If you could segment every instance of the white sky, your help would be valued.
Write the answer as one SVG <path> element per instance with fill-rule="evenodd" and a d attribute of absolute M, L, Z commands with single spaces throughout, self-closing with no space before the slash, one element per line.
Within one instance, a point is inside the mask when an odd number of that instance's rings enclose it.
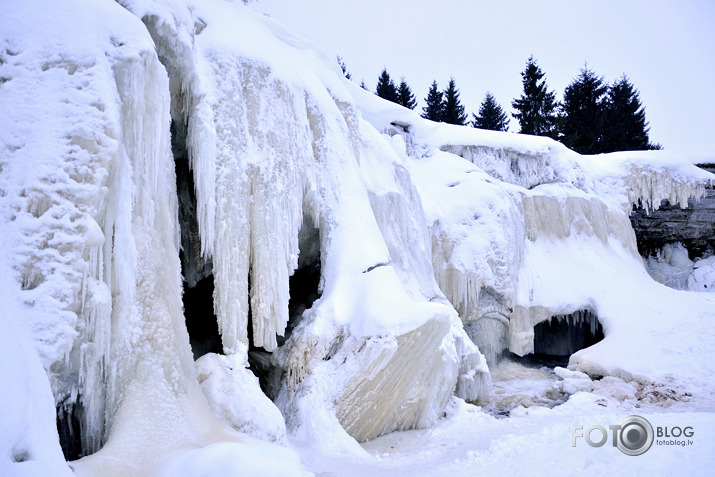
<path fill-rule="evenodd" d="M 715 0 L 533 0 L 450 0 L 439 2 L 431 0 L 258 0 L 250 6 L 255 11 L 268 14 L 333 57 L 340 54 L 358 84 L 362 78 L 372 92 L 383 66 L 397 82 L 403 75 L 418 99 L 420 113 L 429 85 L 435 79 L 442 90 L 452 75 L 455 79 L 467 112 L 477 112 L 487 90 L 491 91 L 508 114 L 512 112 L 511 101 L 522 93 L 521 72 L 532 53 L 545 74 L 548 86 L 561 99 L 564 90 L 587 61 L 590 68 L 611 83 L 625 72 L 639 91 L 651 129 L 651 141 L 661 143 L 666 149 L 715 152 Z M 509 130 L 518 131 L 518 123 L 512 117 Z"/>

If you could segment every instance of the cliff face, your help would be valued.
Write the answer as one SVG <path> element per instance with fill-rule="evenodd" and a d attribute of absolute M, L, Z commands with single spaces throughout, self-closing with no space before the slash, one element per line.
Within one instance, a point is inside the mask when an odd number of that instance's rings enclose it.
<path fill-rule="evenodd" d="M 642 255 L 646 256 L 660 250 L 666 243 L 681 242 L 687 249 L 691 259 L 702 256 L 709 249 L 715 249 L 715 189 L 709 187 L 700 201 L 688 200 L 688 208 L 682 209 L 678 206 L 671 205 L 665 200 L 659 209 L 648 213 L 643 209 L 634 210 L 630 216 L 631 223 L 636 234 L 638 249 Z"/>

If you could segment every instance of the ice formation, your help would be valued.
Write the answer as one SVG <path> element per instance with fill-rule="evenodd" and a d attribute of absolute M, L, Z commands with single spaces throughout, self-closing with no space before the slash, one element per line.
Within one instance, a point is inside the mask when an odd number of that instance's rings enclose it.
<path fill-rule="evenodd" d="M 699 260 L 695 261 L 693 265 L 694 270 L 688 278 L 688 290 L 707 292 L 715 292 L 715 256 L 710 256 Z"/>
<path fill-rule="evenodd" d="M 228 475 L 239 470 L 274 475 L 303 475 L 299 457 L 290 447 L 361 456 L 360 443 L 390 432 L 434 426 L 454 395 L 470 401 L 489 395 L 489 366 L 505 350 L 523 355 L 535 351 L 539 323 L 586 320 L 596 336 L 598 315 L 605 339 L 571 356 L 570 367 L 586 372 L 655 381 L 665 375 L 706 375 L 713 372 L 707 359 L 691 366 L 694 354 L 713 354 L 714 339 L 678 352 L 690 329 L 704 330 L 714 306 L 710 294 L 678 294 L 654 284 L 645 271 L 627 214 L 635 204 L 655 209 L 664 198 L 684 206 L 701 196 L 712 175 L 679 158 L 658 153 L 625 153 L 585 158 L 548 139 L 436 124 L 378 98 L 344 79 L 337 65 L 274 22 L 234 3 L 221 1 L 143 0 L 50 3 L 12 0 L 0 20 L 0 99 L 4 104 L 0 134 L 0 266 L 8 299 L 2 303 L 2 336 L 18 335 L 4 353 L 3 379 L 17 389 L 31 389 L 33 408 L 23 408 L 21 398 L 2 397 L 24 417 L 2 416 L 3 474 L 29 462 L 50 475 L 70 474 L 61 450 L 77 475 Z M 190 318 L 217 327 L 223 355 L 189 334 L 182 307 L 182 290 L 199 286 L 213 283 L 212 304 Z M 696 262 L 687 281 L 691 289 L 713 287 L 711 260 Z M 297 277 L 304 272 L 314 279 L 298 300 Z M 623 346 L 638 333 L 646 337 L 631 346 Z M 637 284 L 639 296 L 628 296 L 629 284 Z M 262 383 L 246 368 L 251 359 Z"/>
<path fill-rule="evenodd" d="M 691 260 L 689 256 L 689 252 L 681 243 L 677 243 L 667 244 L 654 255 L 644 259 L 646 268 L 650 276 L 656 281 L 674 289 L 704 292 L 715 292 L 715 256 L 709 255 Z"/>

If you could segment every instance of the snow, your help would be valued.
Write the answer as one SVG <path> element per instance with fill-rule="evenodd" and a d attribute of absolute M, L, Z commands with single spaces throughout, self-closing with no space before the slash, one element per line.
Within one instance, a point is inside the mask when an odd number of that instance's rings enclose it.
<path fill-rule="evenodd" d="M 702 292 L 715 292 L 715 257 L 711 255 L 698 258 L 693 261 L 690 260 L 687 249 L 680 243 L 667 244 L 653 256 L 648 257 L 645 261 L 647 271 L 654 280 L 676 290 L 686 290 Z"/>
<path fill-rule="evenodd" d="M 434 429 L 396 433 L 377 439 L 365 445 L 371 455 L 372 460 L 332 461 L 323 455 L 307 464 L 323 472 L 332 472 L 347 476 L 368 474 L 378 476 L 401 475 L 472 475 L 476 470 L 495 475 L 553 475 L 600 475 L 616 470 L 634 475 L 690 473 L 694 475 L 707 475 L 713 460 L 708 451 L 708 444 L 712 438 L 712 414 L 684 409 L 679 412 L 667 412 L 652 405 L 639 412 L 655 426 L 693 426 L 695 430 L 692 447 L 655 445 L 639 459 L 630 458 L 608 444 L 600 448 L 592 448 L 581 439 L 575 448 L 571 446 L 573 425 L 608 425 L 619 421 L 635 400 L 627 399 L 622 402 L 612 397 L 582 392 L 575 395 L 565 404 L 553 409 L 537 408 L 521 408 L 508 419 L 496 419 L 474 407 L 455 400 L 447 409 L 447 416 Z"/>
<path fill-rule="evenodd" d="M 49 4 L 11 0 L 0 20 L 0 223 L 0 286 L 5 292 L 0 307 L 2 380 L 10 391 L 2 396 L 0 474 L 18 475 L 152 475 L 306 475 L 307 470 L 352 475 L 426 475 L 483 472 L 518 474 L 560 461 L 564 472 L 602 474 L 613 467 L 637 473 L 675 469 L 701 475 L 714 463 L 707 444 L 712 438 L 715 356 L 714 295 L 666 288 L 650 276 L 682 290 L 712 291 L 715 286 L 715 256 L 690 262 L 676 244 L 643 265 L 628 217 L 633 206 L 657 208 L 664 199 L 685 208 L 715 177 L 693 165 L 713 159 L 655 150 L 582 157 L 550 139 L 432 123 L 403 108 L 381 100 L 344 79 L 337 64 L 280 25 L 233 2 L 168 0 Z M 181 302 L 179 205 L 172 148 L 187 156 L 194 180 L 201 260 L 213 269 L 215 312 L 225 355 L 208 354 L 193 363 Z M 697 423 L 696 445 L 679 449 L 653 448 L 650 460 L 624 458 L 612 448 L 569 447 L 572 424 L 613 423 L 634 412 L 667 426 Z M 594 313 L 603 327 L 605 339 L 572 355 L 567 368 L 537 369 L 496 359 L 503 350 L 524 356 L 534 350 L 534 327 L 540 322 L 584 310 Z M 289 279 L 303 259 L 298 242 L 304 222 L 313 225 L 311 259 L 320 258 L 320 297 L 304 312 L 284 344 L 276 338 L 288 328 Z M 84 457 L 67 465 L 62 457 L 53 407 L 79 421 Z M 266 350 L 279 380 L 271 403 L 246 365 L 249 345 Z"/>
<path fill-rule="evenodd" d="M 202 391 L 206 397 L 213 412 L 220 420 L 234 429 L 268 442 L 275 442 L 283 445 L 287 444 L 286 429 L 284 418 L 272 402 L 261 390 L 258 379 L 248 368 L 248 363 L 244 354 L 227 356 L 209 353 L 196 360 L 198 381 Z"/>
<path fill-rule="evenodd" d="M 72 476 L 71 471 L 64 461 L 55 424 L 54 401 L 47 377 L 35 348 L 18 318 L 26 318 L 27 308 L 15 298 L 19 295 L 19 285 L 10 280 L 5 259 L 9 252 L 4 243 L 0 243 L 0 285 L 6 294 L 0 302 L 0 323 L 3 331 L 0 335 L 0 372 L 6 392 L 0 393 L 0 405 L 3 410 L 0 414 L 0 426 L 2 433 L 0 440 L 0 475 L 17 476 L 47 475 Z"/>
<path fill-rule="evenodd" d="M 688 289 L 694 291 L 715 292 L 715 256 L 711 256 L 703 259 L 696 260 L 693 265 L 694 269 L 692 273 L 688 278 Z"/>

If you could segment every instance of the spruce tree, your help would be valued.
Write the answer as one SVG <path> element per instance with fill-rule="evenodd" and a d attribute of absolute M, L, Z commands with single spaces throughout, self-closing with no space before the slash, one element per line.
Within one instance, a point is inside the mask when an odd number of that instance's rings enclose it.
<path fill-rule="evenodd" d="M 441 91 L 439 91 L 437 82 L 434 80 L 425 99 L 426 106 L 423 109 L 423 113 L 421 116 L 426 119 L 434 121 L 442 121 L 444 109 L 443 99 L 443 95 Z"/>
<path fill-rule="evenodd" d="M 450 124 L 465 125 L 467 120 L 464 107 L 461 103 L 459 97 L 459 91 L 456 87 L 455 78 L 451 78 L 444 92 L 444 109 L 442 121 Z"/>
<path fill-rule="evenodd" d="M 480 106 L 479 115 L 472 113 L 473 119 L 471 125 L 476 128 L 499 131 L 507 131 L 509 122 L 507 115 L 496 101 L 493 95 L 489 92 L 487 92 L 485 98 Z"/>
<path fill-rule="evenodd" d="M 342 58 L 338 55 L 337 57 L 337 61 L 341 68 L 343 75 L 349 80 L 353 79 L 352 78 L 351 74 L 347 71 L 347 68 Z"/>
<path fill-rule="evenodd" d="M 602 133 L 604 125 L 604 100 L 607 90 L 602 77 L 598 76 L 586 66 L 564 91 L 562 142 L 568 147 L 582 154 L 596 154 L 604 151 Z"/>
<path fill-rule="evenodd" d="M 640 101 L 638 92 L 630 82 L 625 74 L 610 86 L 605 103 L 605 118 L 603 132 L 603 152 L 654 149 L 660 149 L 659 145 L 650 143 L 648 124 L 645 117 L 645 110 Z"/>
<path fill-rule="evenodd" d="M 360 87 L 365 90 L 367 91 L 369 90 L 364 80 L 365 79 L 361 80 Z"/>
<path fill-rule="evenodd" d="M 385 68 L 382 72 L 378 80 L 376 88 L 376 94 L 382 98 L 393 102 L 398 103 L 398 94 L 397 89 L 393 81 L 390 77 Z"/>
<path fill-rule="evenodd" d="M 545 74 L 541 70 L 532 56 L 527 61 L 526 69 L 522 72 L 523 93 L 521 97 L 512 101 L 512 106 L 518 112 L 511 115 L 518 120 L 520 125 L 520 133 L 545 136 L 556 137 L 557 133 L 557 104 L 554 91 L 549 92 L 544 78 Z"/>
<path fill-rule="evenodd" d="M 414 95 L 412 92 L 411 88 L 407 85 L 406 81 L 403 77 L 398 88 L 397 95 L 398 93 L 398 103 L 405 107 L 409 109 L 415 109 L 417 103 Z"/>

